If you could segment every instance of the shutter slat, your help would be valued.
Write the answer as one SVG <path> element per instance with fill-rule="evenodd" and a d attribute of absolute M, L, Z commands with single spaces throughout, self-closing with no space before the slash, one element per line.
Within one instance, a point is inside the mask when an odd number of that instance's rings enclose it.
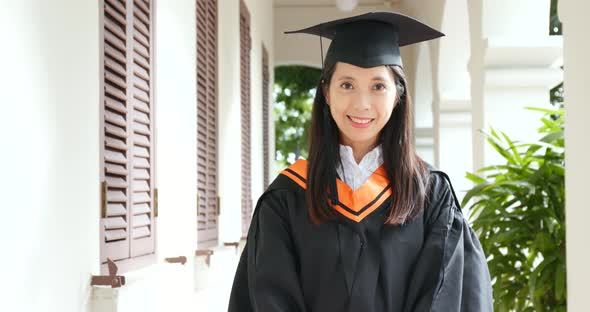
<path fill-rule="evenodd" d="M 141 102 L 149 103 L 149 93 L 146 92 L 140 89 L 134 88 L 133 91 L 133 98 Z M 136 102 L 135 100 L 134 102 Z"/>
<path fill-rule="evenodd" d="M 127 237 L 127 233 L 125 230 L 121 229 L 117 230 L 111 230 L 105 231 L 105 238 L 107 242 L 109 242 L 117 240 L 126 239 Z"/>
<path fill-rule="evenodd" d="M 133 105 L 135 109 L 144 113 L 149 114 L 150 112 L 150 108 L 146 102 L 140 101 L 134 99 L 133 104 Z"/>
<path fill-rule="evenodd" d="M 126 97 L 125 93 L 121 90 L 110 85 L 106 84 L 105 85 L 105 93 L 118 99 L 124 101 L 126 101 Z"/>
<path fill-rule="evenodd" d="M 143 97 L 148 98 L 149 98 L 149 84 L 147 80 L 136 78 L 138 77 L 133 77 L 133 83 L 134 87 L 141 91 L 143 93 Z"/>
<path fill-rule="evenodd" d="M 126 62 L 125 55 L 125 54 L 118 49 L 115 48 L 111 45 L 107 44 L 104 46 L 106 57 L 115 60 L 120 63 L 124 64 Z"/>
<path fill-rule="evenodd" d="M 126 139 L 127 138 L 127 134 L 125 130 L 117 126 L 107 123 L 105 123 L 105 129 L 106 133 L 116 136 L 120 138 Z"/>
<path fill-rule="evenodd" d="M 107 23 L 104 27 L 108 29 L 104 33 L 105 42 L 105 46 L 109 46 L 109 45 L 119 50 L 120 51 L 126 51 L 125 42 L 124 40 L 118 36 L 123 35 L 123 38 L 124 38 L 124 34 L 119 34 L 119 30 L 117 30 L 116 26 L 112 26 Z"/>
<path fill-rule="evenodd" d="M 135 158 L 134 160 L 133 167 L 136 168 L 150 168 L 150 166 L 149 161 L 145 158 Z"/>
<path fill-rule="evenodd" d="M 135 20 L 134 23 L 134 29 L 139 32 L 145 37 L 150 37 L 149 31 L 145 24 L 137 20 Z"/>
<path fill-rule="evenodd" d="M 121 177 L 107 176 L 105 178 L 108 187 L 117 188 L 126 188 L 128 185 L 124 178 Z"/>
<path fill-rule="evenodd" d="M 151 199 L 149 193 L 145 192 L 138 192 L 133 194 L 133 202 L 134 204 L 141 203 L 146 203 L 150 202 Z"/>
<path fill-rule="evenodd" d="M 125 15 L 126 10 L 124 5 L 122 4 L 120 0 L 106 0 L 106 2 L 115 8 L 120 14 Z"/>
<path fill-rule="evenodd" d="M 124 104 L 114 99 L 109 97 L 105 97 L 105 103 L 104 103 L 106 107 L 121 113 L 124 114 L 128 113 L 127 112 L 127 109 L 126 109 Z"/>
<path fill-rule="evenodd" d="M 120 217 L 112 217 L 110 218 L 106 218 L 104 222 L 105 228 L 109 230 L 114 229 L 123 229 L 127 227 L 127 224 L 124 218 Z"/>
<path fill-rule="evenodd" d="M 134 215 L 143 214 L 149 213 L 151 211 L 150 207 L 148 203 L 143 203 L 139 204 L 135 204 L 133 207 L 133 211 Z"/>
<path fill-rule="evenodd" d="M 125 195 L 122 191 L 110 190 L 108 190 L 107 193 L 107 201 L 110 202 L 126 202 L 127 197 Z"/>
<path fill-rule="evenodd" d="M 149 15 L 149 9 L 148 5 L 144 2 L 135 0 L 134 3 L 134 4 L 138 6 L 136 7 L 140 9 L 145 13 L 143 14 Z"/>
<path fill-rule="evenodd" d="M 112 20 L 106 19 L 104 24 L 106 32 L 110 32 L 110 33 L 115 36 L 120 40 L 117 40 L 117 47 L 122 51 L 126 50 L 125 49 L 125 41 L 126 43 L 125 29 Z M 112 43 L 112 41 L 108 40 L 106 41 Z M 110 38 L 105 36 L 105 39 Z"/>
<path fill-rule="evenodd" d="M 134 63 L 133 66 L 133 72 L 136 76 L 141 78 L 145 80 L 150 80 L 148 71 L 142 67 Z"/>
<path fill-rule="evenodd" d="M 137 18 L 138 16 L 138 21 L 142 22 L 147 25 L 149 25 L 150 24 L 148 15 L 141 10 L 134 10 L 134 13 Z"/>
<path fill-rule="evenodd" d="M 113 84 L 118 86 L 123 89 L 126 88 L 126 84 L 125 80 L 118 75 L 116 75 L 108 71 L 105 71 L 105 79 L 107 83 L 109 82 Z"/>
<path fill-rule="evenodd" d="M 146 191 L 146 192 L 150 190 L 150 187 L 148 181 L 144 180 L 134 180 L 133 185 L 133 190 L 136 191 Z"/>
<path fill-rule="evenodd" d="M 107 69 L 111 70 L 120 75 L 123 77 L 127 76 L 126 75 L 126 71 L 124 67 L 119 63 L 109 58 L 105 58 L 105 69 Z M 121 98 L 124 100 L 127 98 L 125 97 L 126 98 Z"/>
<path fill-rule="evenodd" d="M 126 164 L 127 162 L 125 154 L 118 151 L 109 150 L 105 150 L 105 160 L 109 162 L 121 164 Z"/>
<path fill-rule="evenodd" d="M 105 163 L 105 169 L 106 173 L 111 174 L 120 175 L 122 176 L 127 175 L 128 171 L 126 170 L 124 166 L 115 164 L 107 163 Z"/>
<path fill-rule="evenodd" d="M 108 217 L 119 216 L 125 216 L 126 214 L 126 212 L 125 205 L 120 203 L 108 203 L 107 206 L 107 215 Z"/>
<path fill-rule="evenodd" d="M 134 123 L 133 128 L 133 130 L 135 133 L 147 135 L 151 135 L 149 127 L 147 124 L 139 123 Z"/>
<path fill-rule="evenodd" d="M 139 123 L 147 125 L 149 125 L 150 121 L 149 115 L 143 112 L 139 111 L 136 110 L 134 116 L 134 127 L 135 125 L 135 124 Z"/>
<path fill-rule="evenodd" d="M 145 227 L 134 228 L 132 232 L 133 232 L 133 238 L 136 239 L 137 239 L 150 236 L 150 231 L 148 227 L 147 226 L 143 226 Z"/>
<path fill-rule="evenodd" d="M 125 151 L 127 150 L 127 146 L 125 142 L 124 141 L 114 137 L 108 136 L 106 136 L 105 139 L 105 146 L 123 151 Z"/>
<path fill-rule="evenodd" d="M 149 50 L 150 45 L 149 40 L 150 39 L 142 34 L 142 33 L 135 30 L 133 33 L 133 37 L 135 42 L 135 47 L 139 46 L 143 46 L 144 48 Z"/>
<path fill-rule="evenodd" d="M 133 223 L 132 223 L 134 228 L 141 227 L 145 226 L 150 224 L 150 220 L 148 215 L 144 213 L 142 214 L 134 215 L 133 218 Z"/>
<path fill-rule="evenodd" d="M 134 178 L 139 179 L 149 179 L 150 177 L 149 170 L 143 169 L 133 169 L 133 174 Z"/>
<path fill-rule="evenodd" d="M 147 136 L 143 135 L 136 134 L 135 137 L 135 144 L 139 146 L 148 147 L 148 149 L 151 145 L 149 138 Z"/>
<path fill-rule="evenodd" d="M 144 158 L 149 158 L 149 149 L 147 148 L 135 145 L 133 148 L 133 155 L 137 157 Z"/>
<path fill-rule="evenodd" d="M 104 9 L 107 14 L 115 20 L 122 25 L 126 25 L 127 24 L 124 16 L 124 13 L 122 14 L 117 11 L 110 6 L 109 5 L 105 5 Z M 109 19 L 108 18 L 104 20 L 106 21 L 105 22 Z"/>
<path fill-rule="evenodd" d="M 125 127 L 127 123 L 124 117 L 121 115 L 108 110 L 105 110 L 105 121 L 118 126 Z"/>
<path fill-rule="evenodd" d="M 148 49 L 144 46 L 140 44 L 136 44 L 135 46 L 134 44 L 134 52 L 136 52 L 136 58 L 142 58 L 142 63 L 145 64 L 149 64 L 149 60 L 150 58 Z"/>

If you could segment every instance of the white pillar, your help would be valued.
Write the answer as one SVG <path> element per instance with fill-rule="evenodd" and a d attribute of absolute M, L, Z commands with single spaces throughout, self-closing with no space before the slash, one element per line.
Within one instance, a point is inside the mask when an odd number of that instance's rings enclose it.
<path fill-rule="evenodd" d="M 590 211 L 588 207 L 588 177 L 590 173 L 590 164 L 588 160 L 588 135 L 590 131 L 590 124 L 587 119 L 590 114 L 590 104 L 588 100 L 588 74 L 590 70 L 590 37 L 587 32 L 588 26 L 587 14 L 590 10 L 590 1 L 559 0 L 559 15 L 563 24 L 564 62 L 564 80 L 566 113 L 565 120 L 566 127 L 565 131 L 566 161 L 567 167 L 565 180 L 566 184 L 566 236 L 568 300 L 568 311 L 572 312 L 581 311 L 587 311 L 588 303 L 588 281 L 590 277 L 590 253 L 588 249 L 588 220 L 590 220 Z"/>
<path fill-rule="evenodd" d="M 472 170 L 472 144 L 471 140 L 472 134 L 471 114 L 470 81 L 468 66 L 470 41 L 469 32 L 467 1 L 463 0 L 447 0 L 443 14 L 441 28 L 445 36 L 433 44 L 438 47 L 438 54 L 436 64 L 437 91 L 438 99 L 434 102 L 436 115 L 435 131 L 439 168 L 449 174 L 460 201 L 462 199 L 466 190 L 472 187 L 472 183 L 465 178 L 466 172 Z"/>
<path fill-rule="evenodd" d="M 241 114 L 240 53 L 240 36 L 239 15 L 240 4 L 239 0 L 218 1 L 218 75 L 219 86 L 218 97 L 218 176 L 218 184 L 220 200 L 219 233 L 219 243 L 240 241 L 241 236 L 241 162 L 240 141 L 241 125 L 240 118 Z"/>

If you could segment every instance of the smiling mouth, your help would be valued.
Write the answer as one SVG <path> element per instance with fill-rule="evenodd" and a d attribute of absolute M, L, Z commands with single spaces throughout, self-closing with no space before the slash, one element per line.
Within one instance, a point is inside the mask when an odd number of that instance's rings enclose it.
<path fill-rule="evenodd" d="M 374 120 L 373 118 L 366 118 L 356 117 L 348 115 L 346 116 L 353 122 L 359 124 L 368 124 Z"/>

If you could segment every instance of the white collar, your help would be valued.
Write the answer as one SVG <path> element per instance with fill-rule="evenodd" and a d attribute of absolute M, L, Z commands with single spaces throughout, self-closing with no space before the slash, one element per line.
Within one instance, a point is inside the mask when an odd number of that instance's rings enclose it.
<path fill-rule="evenodd" d="M 337 167 L 337 172 L 342 181 L 349 185 L 353 191 L 357 190 L 373 173 L 378 168 L 382 165 L 383 161 L 381 144 L 378 145 L 369 152 L 361 159 L 360 163 L 357 163 L 354 157 L 352 147 L 340 144 L 340 158 L 342 166 L 338 162 Z"/>

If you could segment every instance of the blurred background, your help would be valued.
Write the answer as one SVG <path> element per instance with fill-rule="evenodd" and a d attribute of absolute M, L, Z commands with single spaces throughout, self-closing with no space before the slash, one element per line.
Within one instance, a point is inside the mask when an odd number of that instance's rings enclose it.
<path fill-rule="evenodd" d="M 307 157 L 307 137 L 312 102 L 321 69 L 320 43 L 326 52 L 330 40 L 304 35 L 284 35 L 283 31 L 300 29 L 320 22 L 373 11 L 395 11 L 412 16 L 447 34 L 443 38 L 402 48 L 402 57 L 415 112 L 415 143 L 419 156 L 450 175 L 464 212 L 479 236 L 486 253 L 494 286 L 496 311 L 586 311 L 586 281 L 590 275 L 585 222 L 590 216 L 586 208 L 587 142 L 589 109 L 586 103 L 586 73 L 590 72 L 590 39 L 585 15 L 590 5 L 582 0 L 197 0 L 1 1 L 0 12 L 0 104 L 2 221 L 0 235 L 4 251 L 1 260 L 0 310 L 11 311 L 224 311 L 256 201 L 281 170 L 301 157 Z"/>

